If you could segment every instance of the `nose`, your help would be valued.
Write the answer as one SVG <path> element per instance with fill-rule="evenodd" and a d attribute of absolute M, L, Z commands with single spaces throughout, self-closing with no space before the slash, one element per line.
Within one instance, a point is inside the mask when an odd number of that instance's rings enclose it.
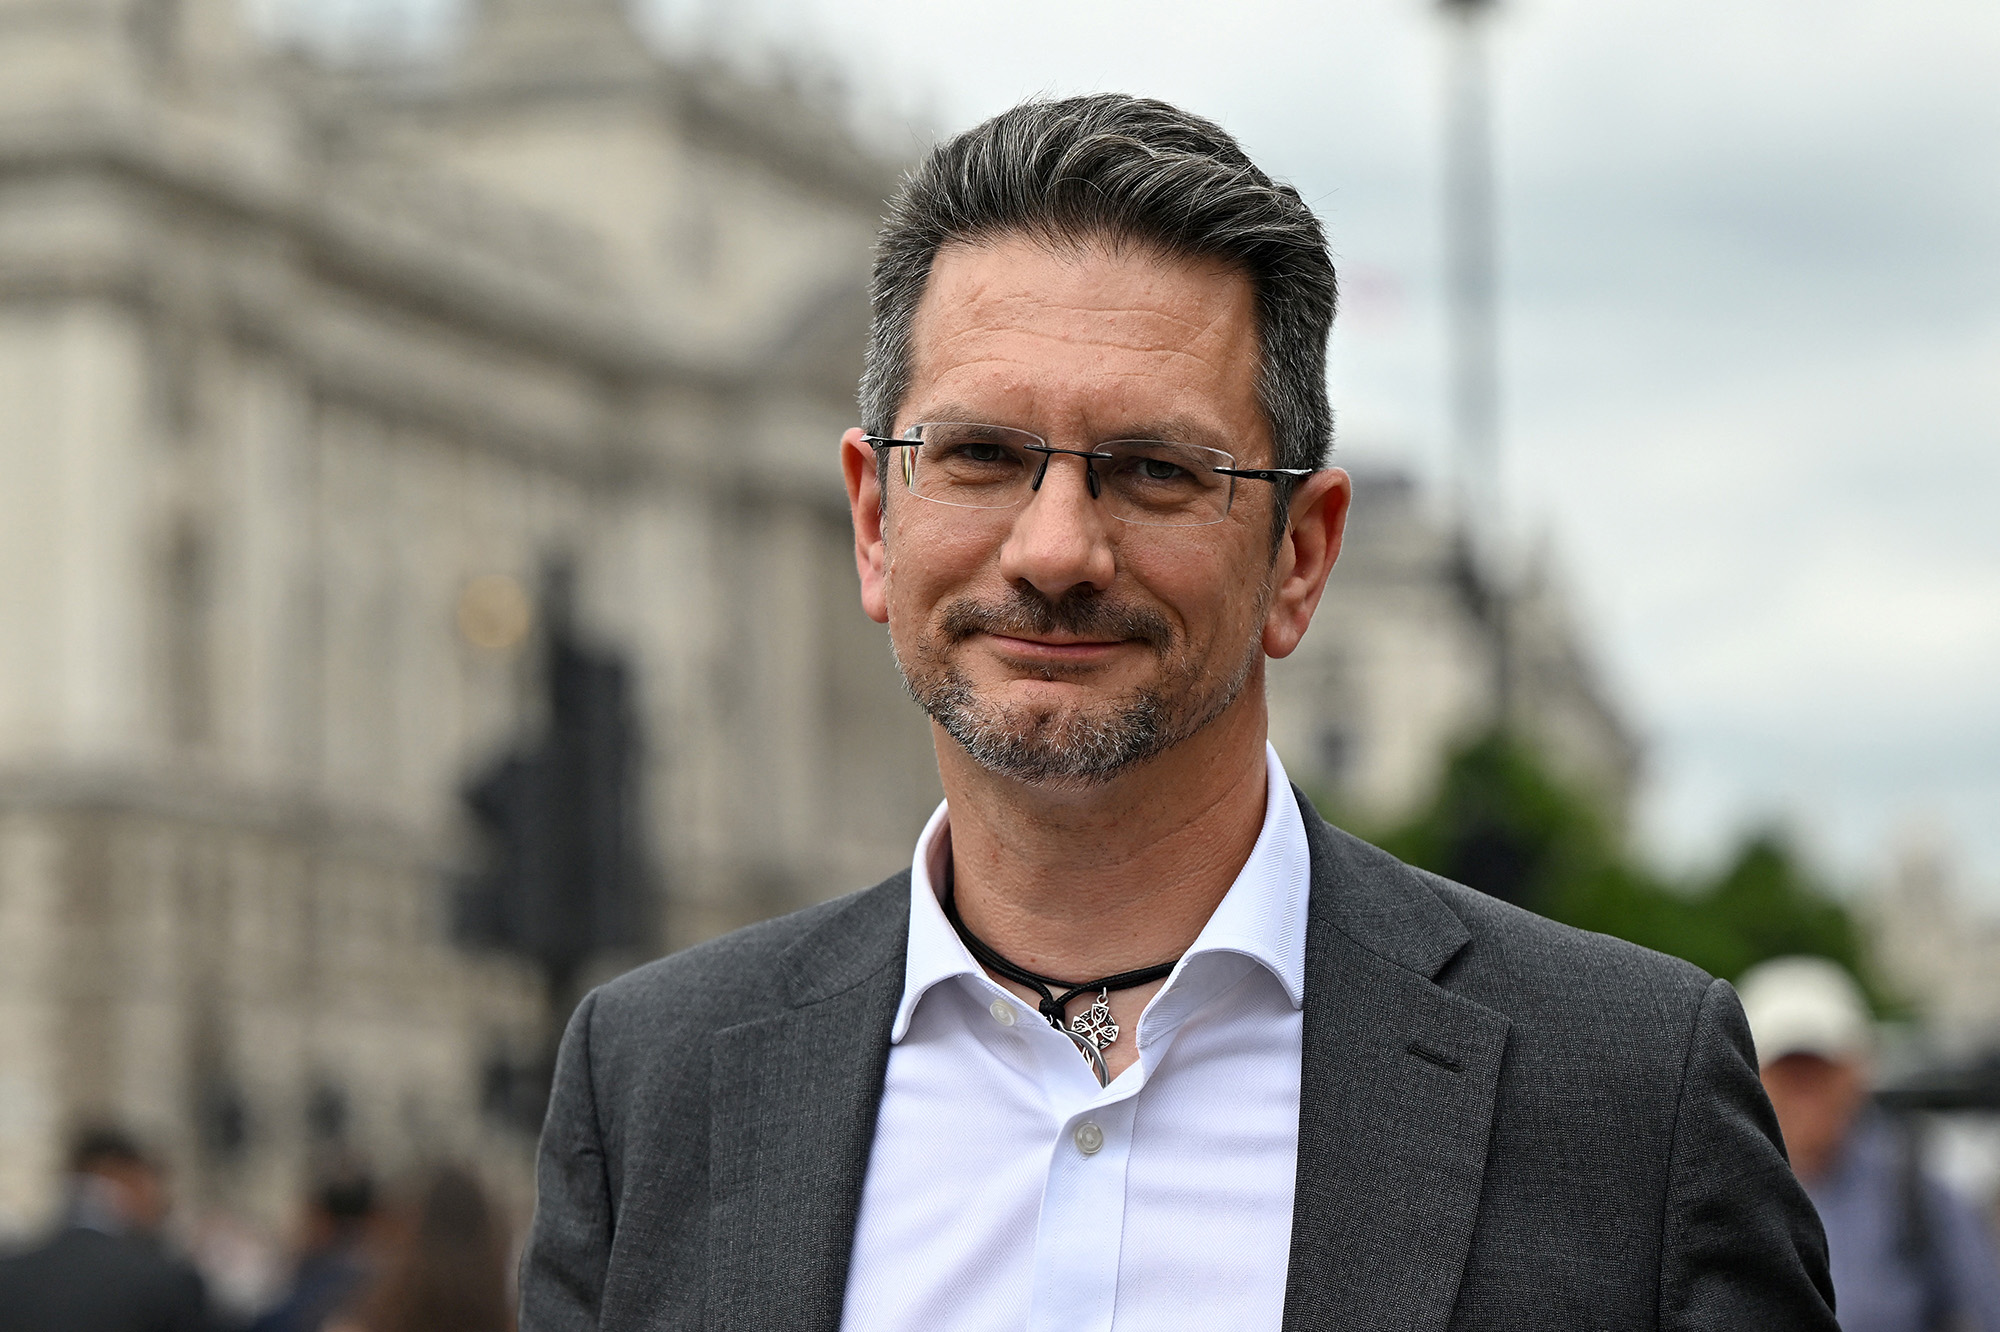
<path fill-rule="evenodd" d="M 1115 576 L 1115 556 L 1109 528 L 1112 521 L 1092 495 L 1085 458 L 1052 453 L 1040 483 L 1016 513 L 1015 520 L 1000 553 L 1000 574 L 1010 582 L 1026 582 L 1053 601 L 1078 586 L 1106 590 Z"/>

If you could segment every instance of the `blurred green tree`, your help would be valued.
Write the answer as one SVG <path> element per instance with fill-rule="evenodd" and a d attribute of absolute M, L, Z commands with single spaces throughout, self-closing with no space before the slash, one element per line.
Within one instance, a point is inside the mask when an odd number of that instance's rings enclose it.
<path fill-rule="evenodd" d="M 1564 923 L 1612 935 L 1689 960 L 1712 974 L 1734 980 L 1751 966 L 1770 957 L 1802 953 L 1828 957 L 1851 969 L 1882 1008 L 1883 997 L 1870 974 L 1861 932 L 1849 911 L 1812 872 L 1790 839 L 1780 830 L 1765 828 L 1748 835 L 1717 874 L 1675 883 L 1629 855 L 1593 799 L 1559 780 L 1530 745 L 1503 730 L 1484 733 L 1451 755 L 1434 798 L 1405 823 L 1376 833 L 1373 840 L 1403 859 Z"/>

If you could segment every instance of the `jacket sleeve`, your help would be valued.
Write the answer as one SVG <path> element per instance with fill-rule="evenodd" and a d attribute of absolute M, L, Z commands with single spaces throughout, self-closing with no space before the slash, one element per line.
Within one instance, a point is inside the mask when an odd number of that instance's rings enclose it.
<path fill-rule="evenodd" d="M 538 1151 L 536 1207 L 523 1255 L 520 1279 L 520 1332 L 592 1332 L 599 1328 L 603 1292 L 615 1225 L 590 1060 L 590 1036 L 595 994 L 586 997 L 570 1020 L 562 1040 Z"/>
<path fill-rule="evenodd" d="M 1721 1332 L 1728 1329 L 1836 1329 L 1825 1236 L 1816 1213 L 1788 1165 L 1774 1114 L 1759 1082 L 1749 1031 L 1733 989 L 1718 979 L 1707 987 L 1691 1030 L 1672 1142 L 1662 1228 L 1659 1325 L 1663 1332 Z"/>

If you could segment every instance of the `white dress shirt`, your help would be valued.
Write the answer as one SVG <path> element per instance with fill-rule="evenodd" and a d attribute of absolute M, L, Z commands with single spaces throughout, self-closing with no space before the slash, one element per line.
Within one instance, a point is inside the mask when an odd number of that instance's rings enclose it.
<path fill-rule="evenodd" d="M 1263 826 L 1247 862 L 1199 936 L 1124 1040 L 1134 1040 L 1138 1060 L 1102 1089 L 1070 1039 L 982 972 L 946 920 L 936 893 L 949 850 L 947 806 L 937 809 L 916 846 L 905 981 L 857 1226 L 842 1326 L 850 1332 L 1087 1332 L 1279 1328 L 1286 1278 L 1297 1152 L 1308 853 L 1302 818 L 1277 755 L 1267 744 L 1268 797 Z"/>

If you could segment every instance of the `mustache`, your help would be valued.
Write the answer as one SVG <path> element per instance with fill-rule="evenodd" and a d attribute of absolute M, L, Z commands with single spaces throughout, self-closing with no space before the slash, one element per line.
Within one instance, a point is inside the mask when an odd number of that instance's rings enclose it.
<path fill-rule="evenodd" d="M 1172 642 L 1173 628 L 1164 615 L 1144 607 L 1109 601 L 1096 591 L 1073 591 L 1053 600 L 1030 588 L 1016 585 L 1002 602 L 988 605 L 968 596 L 949 603 L 940 614 L 940 630 L 952 645 L 981 632 L 1020 637 L 1059 633 L 1076 637 L 1112 641 L 1138 640 L 1162 652 Z"/>

